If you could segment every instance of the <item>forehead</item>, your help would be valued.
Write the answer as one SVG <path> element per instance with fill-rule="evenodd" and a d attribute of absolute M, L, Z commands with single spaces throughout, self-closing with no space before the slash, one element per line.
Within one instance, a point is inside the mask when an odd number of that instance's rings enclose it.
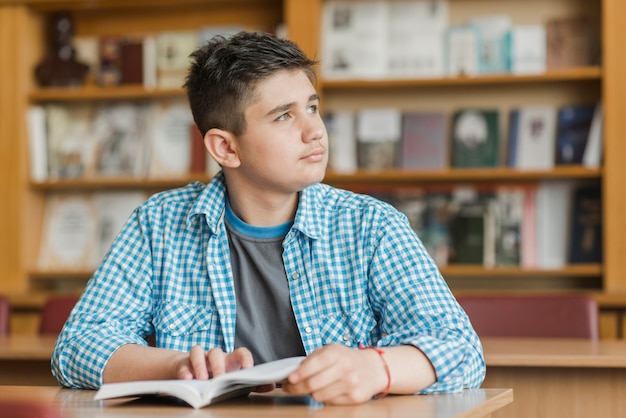
<path fill-rule="evenodd" d="M 279 104 L 285 102 L 295 102 L 303 99 L 308 100 L 309 97 L 316 92 L 313 84 L 305 72 L 301 70 L 294 70 L 290 71 L 284 70 L 276 73 L 262 80 L 255 86 L 253 98 L 251 104 L 262 102 Z"/>

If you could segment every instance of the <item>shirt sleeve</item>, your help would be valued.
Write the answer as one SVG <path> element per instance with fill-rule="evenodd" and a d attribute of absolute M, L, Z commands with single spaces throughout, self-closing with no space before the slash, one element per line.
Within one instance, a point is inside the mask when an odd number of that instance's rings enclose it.
<path fill-rule="evenodd" d="M 140 209 L 134 211 L 116 239 L 99 267 L 89 281 L 82 295 L 69 317 L 63 330 L 58 337 L 51 364 L 52 372 L 60 384 L 67 387 L 96 389 L 101 386 L 103 370 L 112 354 L 121 346 L 129 343 L 147 345 L 143 337 L 151 333 L 150 326 L 151 296 L 152 292 L 150 276 L 151 266 L 151 247 L 146 241 L 147 222 L 142 222 Z"/>
<path fill-rule="evenodd" d="M 419 239 L 411 228 L 405 216 L 398 212 L 387 217 L 387 223 L 380 233 L 370 268 L 370 288 L 374 309 L 380 313 L 383 338 L 378 342 L 378 346 L 413 345 L 424 353 L 433 365 L 437 379 L 436 383 L 425 389 L 421 393 L 457 392 L 467 388 L 478 388 L 485 377 L 485 365 L 481 343 L 466 314 L 457 302 L 434 262 Z"/>

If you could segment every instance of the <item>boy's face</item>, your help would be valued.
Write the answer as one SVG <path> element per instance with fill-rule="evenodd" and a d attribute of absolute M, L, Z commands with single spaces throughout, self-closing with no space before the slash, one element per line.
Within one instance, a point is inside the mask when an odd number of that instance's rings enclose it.
<path fill-rule="evenodd" d="M 260 83 L 256 89 L 256 99 L 245 111 L 247 131 L 238 138 L 240 164 L 237 171 L 256 187 L 269 192 L 286 193 L 297 192 L 314 183 L 321 181 L 324 177 L 328 159 L 328 139 L 326 129 L 318 110 L 319 98 L 311 82 L 302 71 L 292 72 L 282 71 Z"/>

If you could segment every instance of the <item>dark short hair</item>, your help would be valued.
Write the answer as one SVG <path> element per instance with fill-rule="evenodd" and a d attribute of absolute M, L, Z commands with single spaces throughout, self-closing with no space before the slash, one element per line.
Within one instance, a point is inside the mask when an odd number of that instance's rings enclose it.
<path fill-rule="evenodd" d="M 189 71 L 184 85 L 195 122 L 203 135 L 210 129 L 217 128 L 225 130 L 237 135 L 243 134 L 246 129 L 244 110 L 256 98 L 256 88 L 259 82 L 281 71 L 304 71 L 313 84 L 317 81 L 314 66 L 316 62 L 308 58 L 295 43 L 263 32 L 247 32 L 243 31 L 229 38 L 216 36 L 192 53 Z"/>

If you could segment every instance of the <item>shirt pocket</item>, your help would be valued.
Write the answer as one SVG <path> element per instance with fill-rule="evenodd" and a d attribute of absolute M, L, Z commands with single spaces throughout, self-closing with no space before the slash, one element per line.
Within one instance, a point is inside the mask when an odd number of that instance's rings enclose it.
<path fill-rule="evenodd" d="M 380 337 L 377 323 L 371 311 L 364 309 L 356 311 L 320 316 L 321 332 L 322 341 L 324 345 L 331 344 L 340 344 L 352 347 L 358 347 L 359 344 L 370 345 L 374 344 Z"/>
<path fill-rule="evenodd" d="M 156 308 L 154 323 L 156 334 L 168 338 L 184 337 L 199 333 L 204 334 L 212 329 L 214 318 L 214 314 L 213 310 L 202 306 L 169 302 L 163 302 Z"/>

